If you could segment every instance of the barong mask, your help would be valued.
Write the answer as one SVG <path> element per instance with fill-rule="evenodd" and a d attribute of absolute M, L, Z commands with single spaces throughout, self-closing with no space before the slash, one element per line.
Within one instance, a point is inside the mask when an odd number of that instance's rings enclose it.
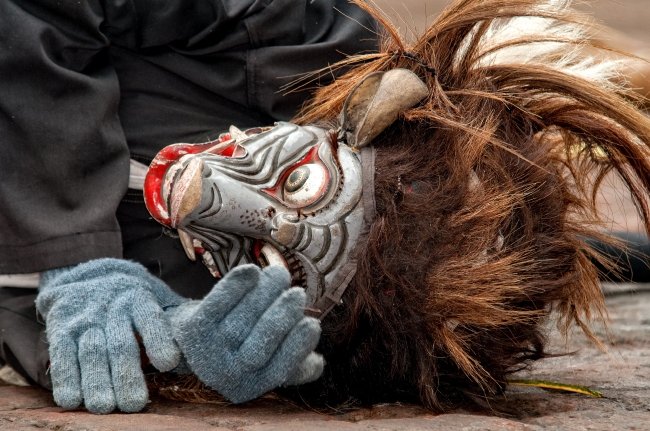
<path fill-rule="evenodd" d="M 356 258 L 374 214 L 373 162 L 374 152 L 367 144 L 398 118 L 400 112 L 418 103 L 428 94 L 426 86 L 415 74 L 404 69 L 369 74 L 352 92 L 341 114 L 339 130 L 328 130 L 314 126 L 302 126 L 281 122 L 272 127 L 251 129 L 243 132 L 233 126 L 217 140 L 201 144 L 175 144 L 160 151 L 149 168 L 144 187 L 146 205 L 153 217 L 165 226 L 176 229 L 188 257 L 194 261 L 198 254 L 216 278 L 238 265 L 247 263 L 284 265 L 291 272 L 293 285 L 305 287 L 310 314 L 322 318 L 337 303 L 356 271 Z"/>

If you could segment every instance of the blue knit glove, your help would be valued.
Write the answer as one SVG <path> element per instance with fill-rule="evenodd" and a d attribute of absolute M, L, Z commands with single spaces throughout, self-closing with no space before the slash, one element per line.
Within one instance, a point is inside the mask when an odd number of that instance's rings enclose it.
<path fill-rule="evenodd" d="M 200 380 L 235 403 L 243 402 L 257 397 L 279 386 L 306 383 L 317 379 L 322 373 L 324 364 L 323 357 L 313 352 L 318 343 L 320 332 L 320 324 L 316 319 L 303 316 L 306 296 L 302 288 L 290 288 L 290 276 L 285 268 L 278 266 L 267 267 L 263 270 L 253 265 L 241 265 L 229 272 L 203 300 L 187 302 L 170 311 L 174 336 L 182 350 L 189 367 Z"/>
<path fill-rule="evenodd" d="M 75 409 L 83 402 L 90 412 L 102 414 L 110 413 L 116 406 L 127 413 L 141 410 L 148 401 L 148 393 L 141 368 L 139 347 L 134 334 L 136 330 L 141 336 L 151 363 L 160 371 L 172 370 L 181 360 L 181 352 L 173 340 L 169 320 L 160 307 L 172 303 L 178 304 L 182 299 L 140 265 L 129 261 L 114 259 L 99 259 L 75 266 L 44 272 L 41 277 L 40 292 L 36 300 L 36 307 L 45 319 L 49 345 L 51 377 L 55 402 L 65 409 Z"/>

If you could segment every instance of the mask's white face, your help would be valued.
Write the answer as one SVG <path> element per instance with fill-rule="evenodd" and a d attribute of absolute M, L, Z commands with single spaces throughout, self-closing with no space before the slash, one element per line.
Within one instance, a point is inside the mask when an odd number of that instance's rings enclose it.
<path fill-rule="evenodd" d="M 224 274 L 239 264 L 248 263 L 284 265 L 290 270 L 294 284 L 306 288 L 309 305 L 321 296 L 347 261 L 359 237 L 363 222 L 361 165 L 356 154 L 348 146 L 329 143 L 327 130 L 316 127 L 303 127 L 287 123 L 278 123 L 275 127 L 241 132 L 234 128 L 217 141 L 198 145 L 179 144 L 163 149 L 151 165 L 145 184 L 145 201 L 150 212 L 160 222 L 177 230 L 190 259 L 199 253 L 214 275 Z"/>

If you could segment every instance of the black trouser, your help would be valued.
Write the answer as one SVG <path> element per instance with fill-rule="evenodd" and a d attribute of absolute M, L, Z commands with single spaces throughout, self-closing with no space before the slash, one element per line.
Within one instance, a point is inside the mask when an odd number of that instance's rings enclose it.
<path fill-rule="evenodd" d="M 151 218 L 144 205 L 141 191 L 130 190 L 119 206 L 117 214 L 121 227 L 125 259 L 136 260 L 148 268 L 150 272 L 166 281 L 175 291 L 184 296 L 196 299 L 202 298 L 209 291 L 216 281 L 201 262 L 192 262 L 186 256 L 179 239 L 164 234 L 161 226 Z M 0 287 L 0 361 L 9 365 L 31 383 L 51 389 L 51 381 L 47 371 L 49 359 L 44 323 L 36 311 L 34 302 L 37 294 L 36 289 L 24 288 Z"/>
<path fill-rule="evenodd" d="M 49 359 L 44 324 L 40 322 L 36 315 L 36 311 L 34 303 L 37 293 L 35 289 L 27 288 L 21 288 L 1 287 L 0 292 L 0 357 L 3 362 L 9 365 L 31 383 L 51 389 L 51 383 L 47 370 Z"/>
<path fill-rule="evenodd" d="M 605 281 L 646 283 L 650 282 L 650 242 L 644 233 L 629 233 L 621 232 L 616 235 L 626 242 L 627 250 L 622 250 L 618 248 L 607 245 L 595 240 L 588 240 L 589 245 L 604 255 L 610 258 L 619 267 L 617 272 L 609 271 L 598 262 L 594 262 L 596 266 L 601 272 L 601 279 Z"/>

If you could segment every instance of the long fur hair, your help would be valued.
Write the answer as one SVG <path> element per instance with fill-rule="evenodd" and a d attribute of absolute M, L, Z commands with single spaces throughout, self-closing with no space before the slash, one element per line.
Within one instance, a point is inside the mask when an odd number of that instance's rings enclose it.
<path fill-rule="evenodd" d="M 546 356 L 543 322 L 551 316 L 565 333 L 576 324 L 601 347 L 587 326 L 593 318 L 607 318 L 592 258 L 603 260 L 584 243 L 588 237 L 606 240 L 594 199 L 602 180 L 612 169 L 624 180 L 644 220 L 648 221 L 650 174 L 650 121 L 635 107 L 635 96 L 625 88 L 618 72 L 621 65 L 598 46 L 599 56 L 593 56 L 588 19 L 569 9 L 569 0 L 455 0 L 411 46 L 402 39 L 397 29 L 366 3 L 356 3 L 376 17 L 384 32 L 381 52 L 352 57 L 337 66 L 350 69 L 330 85 L 317 91 L 296 122 L 304 124 L 335 120 L 352 88 L 371 72 L 403 67 L 421 76 L 431 92 L 422 104 L 408 111 L 373 142 L 377 150 L 375 191 L 378 215 L 371 227 L 369 242 L 355 278 L 338 306 L 324 321 L 320 349 L 328 363 L 323 379 L 300 389 L 300 395 L 309 402 L 327 404 L 417 401 L 434 410 L 444 409 L 449 402 L 504 390 L 509 375 Z"/>

